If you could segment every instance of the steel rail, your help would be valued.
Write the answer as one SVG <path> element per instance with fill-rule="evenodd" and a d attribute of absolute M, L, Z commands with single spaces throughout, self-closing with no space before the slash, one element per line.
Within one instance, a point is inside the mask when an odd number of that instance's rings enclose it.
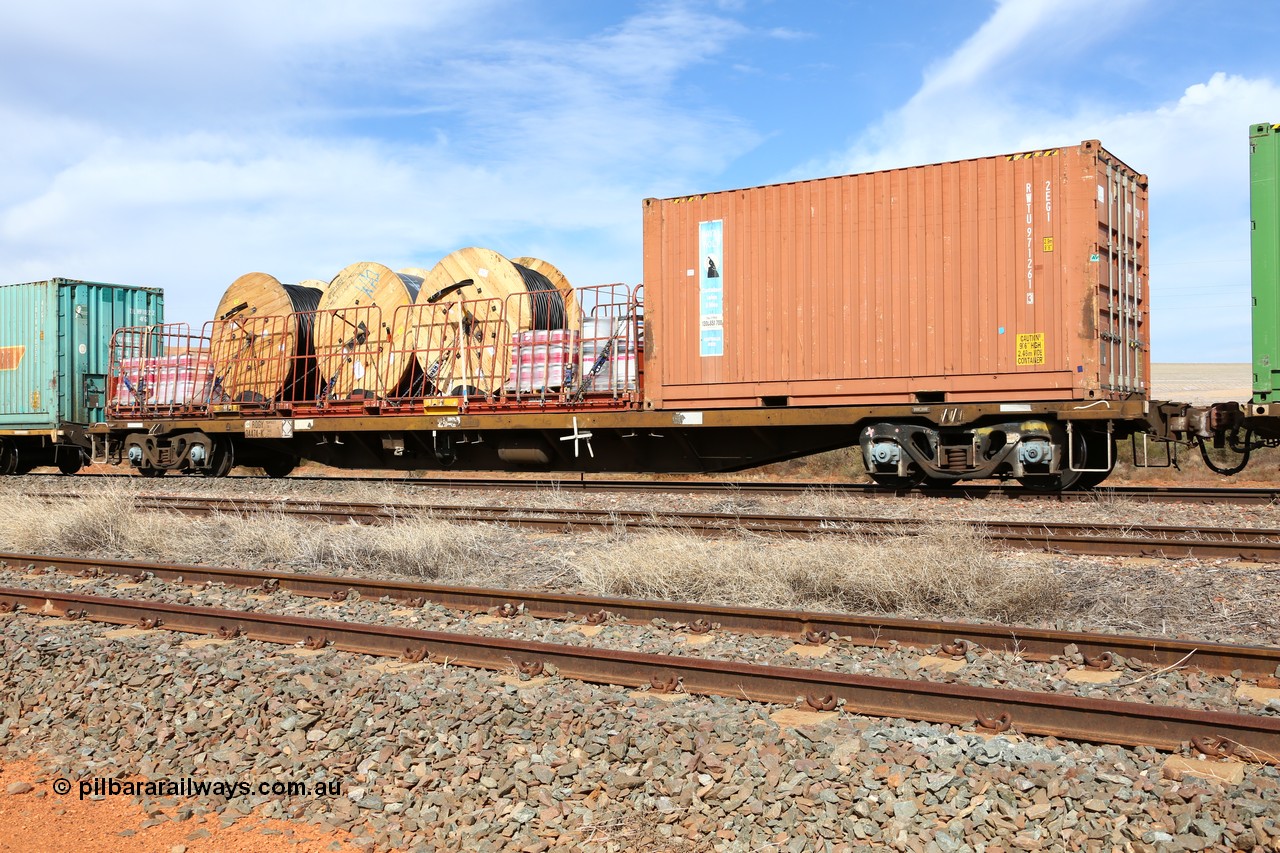
<path fill-rule="evenodd" d="M 463 489 L 542 490 L 573 492 L 643 492 L 777 494 L 828 493 L 855 496 L 929 497 L 974 500 L 988 499 L 1082 501 L 1128 500 L 1142 502 L 1185 502 L 1215 504 L 1280 504 L 1280 489 L 1261 487 L 1179 487 L 1103 486 L 1083 491 L 1050 492 L 1007 485 L 958 483 L 944 488 L 895 488 L 866 483 L 834 483 L 805 481 L 647 480 L 573 478 L 439 477 L 376 476 L 370 477 L 307 475 L 290 475 L 285 482 L 389 484 L 416 488 Z M 106 473 L 83 476 L 115 478 L 136 478 L 132 473 Z M 229 480 L 265 481 L 264 476 L 234 475 Z M 65 475 L 34 472 L 30 476 L 61 477 Z"/>
<path fill-rule="evenodd" d="M 125 625 L 138 624 L 189 633 L 245 636 L 250 639 L 375 655 L 424 659 L 493 670 L 529 670 L 553 665 L 561 676 L 588 682 L 630 686 L 678 684 L 685 692 L 791 705 L 799 698 L 812 706 L 830 709 L 842 702 L 845 710 L 865 715 L 961 725 L 999 720 L 995 730 L 1008 726 L 1024 734 L 1060 737 L 1083 741 L 1176 750 L 1190 744 L 1223 743 L 1257 761 L 1280 761 L 1280 718 L 963 685 L 949 684 L 611 650 L 354 623 L 44 591 L 0 588 L 0 602 L 7 608 L 22 607 L 35 614 Z"/>
<path fill-rule="evenodd" d="M 494 523 L 556 531 L 591 530 L 676 530 L 712 536 L 744 531 L 766 535 L 806 539 L 816 535 L 871 536 L 902 535 L 920 532 L 928 522 L 921 519 L 643 511 L 610 509 L 354 503 L 301 499 L 139 495 L 132 500 L 137 508 L 203 514 L 218 512 L 268 512 L 329 522 L 377 524 L 416 516 L 461 523 Z M 1211 559 L 1243 559 L 1260 562 L 1280 562 L 1280 529 L 1119 525 L 1115 524 L 955 520 L 981 529 L 991 541 L 1007 546 L 1081 555 Z M 45 496 L 58 500 L 80 499 L 78 495 L 54 493 Z"/>
<path fill-rule="evenodd" d="M 275 589 L 329 599 L 354 592 L 369 600 L 387 599 L 416 605 L 427 602 L 462 611 L 526 613 L 539 619 L 581 619 L 588 615 L 644 625 L 659 619 L 685 629 L 705 630 L 716 626 L 729 631 L 800 639 L 825 633 L 862 646 L 888 647 L 892 644 L 928 649 L 950 644 L 1017 654 L 1034 661 L 1065 655 L 1065 647 L 1073 645 L 1088 659 L 1119 655 L 1155 669 L 1181 665 L 1216 674 L 1238 673 L 1248 679 L 1272 676 L 1280 665 L 1280 648 L 1198 642 L 1151 637 L 1054 630 L 1020 626 L 917 620 L 823 612 L 725 606 L 519 590 L 479 588 L 329 575 L 0 552 L 0 566 L 46 568 L 85 575 L 112 574 L 138 579 L 148 577 L 187 584 L 218 583 L 233 587 Z"/>

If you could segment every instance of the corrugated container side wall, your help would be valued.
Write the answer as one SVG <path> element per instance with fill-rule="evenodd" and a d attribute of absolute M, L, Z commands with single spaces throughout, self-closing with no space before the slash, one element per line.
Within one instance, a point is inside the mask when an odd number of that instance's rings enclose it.
<path fill-rule="evenodd" d="M 110 340 L 115 330 L 121 326 L 146 325 L 164 322 L 163 294 L 155 289 L 102 283 L 57 279 L 0 287 L 0 429 L 52 429 L 63 423 L 86 424 L 104 420 Z"/>
<path fill-rule="evenodd" d="M 1076 147 L 645 202 L 645 282 L 648 314 L 647 403 L 656 407 L 786 405 L 1114 398 L 1146 394 L 1149 363 L 1146 296 L 1147 182 L 1092 141 Z"/>

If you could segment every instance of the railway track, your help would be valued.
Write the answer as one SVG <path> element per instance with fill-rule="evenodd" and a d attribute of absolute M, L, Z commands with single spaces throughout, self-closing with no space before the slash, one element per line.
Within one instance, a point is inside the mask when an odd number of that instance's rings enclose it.
<path fill-rule="evenodd" d="M 769 481 L 596 479 L 564 477 L 559 478 L 461 477 L 360 477 L 305 475 L 290 475 L 284 482 L 377 484 L 384 483 L 416 488 L 583 492 L 587 493 L 636 492 L 778 495 L 820 492 L 846 496 L 886 496 L 943 498 L 973 500 L 1043 500 L 1064 502 L 1121 500 L 1162 503 L 1169 502 L 1239 505 L 1280 503 L 1280 488 L 1103 486 L 1086 491 L 1048 492 L 1007 485 L 983 484 L 959 484 L 945 488 L 889 488 L 866 483 L 842 483 Z M 236 474 L 228 480 L 266 481 L 263 477 Z M 94 477 L 137 479 L 128 473 L 93 475 Z M 28 476 L 63 476 L 36 472 Z"/>
<path fill-rule="evenodd" d="M 428 602 L 452 609 L 601 624 L 616 620 L 639 625 L 661 620 L 696 634 L 716 629 L 821 642 L 832 636 L 861 646 L 935 648 L 945 645 L 961 651 L 971 648 L 1016 653 L 1029 660 L 1046 660 L 1063 655 L 1067 646 L 1075 646 L 1086 660 L 1104 661 L 1117 655 L 1155 669 L 1178 665 L 1251 679 L 1270 677 L 1280 666 L 1280 648 L 1196 642 L 1159 638 L 972 623 L 927 621 L 823 612 L 725 606 L 519 590 L 492 589 L 330 575 L 0 552 L 0 566 L 46 569 L 82 576 L 116 575 L 136 580 L 148 578 L 191 585 L 212 583 L 235 587 L 280 591 L 326 599 L 345 599 L 351 592 L 370 600 L 386 599 L 418 606 Z"/>
<path fill-rule="evenodd" d="M 1280 718 L 956 684 L 949 684 L 613 650 L 414 629 L 39 590 L 0 588 L 0 609 L 99 622 L 262 641 L 401 658 L 412 661 L 446 661 L 450 664 L 536 675 L 555 667 L 557 675 L 589 682 L 723 696 L 791 706 L 800 700 L 815 710 L 843 709 L 861 714 L 966 726 L 975 723 L 989 732 L 1009 731 L 1175 751 L 1190 746 L 1210 755 L 1232 754 L 1257 761 L 1280 761 Z"/>
<path fill-rule="evenodd" d="M 889 518 L 695 512 L 657 512 L 610 509 L 480 506 L 441 504 L 381 504 L 336 502 L 301 499 L 140 495 L 132 498 L 136 509 L 175 511 L 195 515 L 219 513 L 267 512 L 337 523 L 380 524 L 411 517 L 425 517 L 458 523 L 499 523 L 518 527 L 567 532 L 585 530 L 635 531 L 676 530 L 712 536 L 741 532 L 783 537 L 908 535 L 919 530 L 924 521 Z M 1100 524 L 1052 522 L 962 521 L 982 529 L 991 541 L 1007 547 L 1082 555 L 1212 559 L 1242 559 L 1260 562 L 1280 562 L 1280 530 L 1272 529 Z M 76 495 L 49 493 L 40 496 L 56 500 L 76 499 Z"/>

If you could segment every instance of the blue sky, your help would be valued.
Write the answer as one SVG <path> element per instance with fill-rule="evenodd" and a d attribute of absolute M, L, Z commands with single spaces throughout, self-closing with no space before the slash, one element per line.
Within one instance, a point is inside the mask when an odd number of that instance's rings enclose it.
<path fill-rule="evenodd" d="M 1154 357 L 1160 361 L 1248 361 L 1248 199 L 1246 126 L 1280 119 L 1280 17 L 1270 3 L 1110 0 L 1008 0 L 1004 2 L 770 2 L 766 0 L 639 2 L 456 0 L 364 2 L 49 2 L 0 7 L 0 282 L 64 276 L 165 287 L 170 320 L 203 323 L 227 285 L 241 273 L 260 269 L 288 282 L 329 277 L 356 260 L 427 268 L 453 249 L 472 244 L 552 260 L 578 285 L 641 279 L 641 199 L 1063 145 L 1094 138 L 1150 178 Z"/>

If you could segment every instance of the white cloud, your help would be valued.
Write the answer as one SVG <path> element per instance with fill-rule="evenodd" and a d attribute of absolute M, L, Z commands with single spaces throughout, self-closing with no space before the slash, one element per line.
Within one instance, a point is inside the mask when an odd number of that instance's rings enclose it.
<path fill-rule="evenodd" d="M 1074 0 L 1003 0 L 990 19 L 952 54 L 926 71 L 924 83 L 912 101 L 927 101 L 944 96 L 947 92 L 971 86 L 1026 44 L 1030 36 L 1060 21 L 1090 17 L 1089 5 Z"/>
<path fill-rule="evenodd" d="M 178 4 L 147 0 L 106 3 L 53 1 L 45 4 L 0 4 L 0 100 L 45 116 L 73 115 L 139 131 L 197 127 L 216 114 L 220 127 L 281 125 L 298 112 L 314 109 L 326 91 L 377 81 L 410 50 L 435 53 L 448 48 L 461 19 L 486 14 L 496 0 L 441 0 L 424 5 L 406 0 L 372 4 L 295 0 L 267 3 L 239 0 L 207 4 Z"/>
<path fill-rule="evenodd" d="M 1061 145 L 1063 128 L 1070 128 L 1064 139 L 1079 138 L 1080 116 L 1066 116 L 1049 81 L 1057 75 L 1048 69 L 1057 58 L 1065 59 L 1124 24 L 1139 6 L 1139 0 L 1078 0 L 1003 0 L 989 19 L 951 54 L 927 67 L 921 86 L 907 102 L 872 125 L 835 158 L 807 163 L 803 168 L 823 173 L 873 170 Z"/>
<path fill-rule="evenodd" d="M 1123 30 L 1132 4 L 1111 11 L 1109 4 L 1007 1 L 955 52 L 929 68 L 918 91 L 832 159 L 807 163 L 790 177 L 857 172 L 1075 144 L 1084 139 L 1099 139 L 1110 152 L 1149 176 L 1153 311 L 1153 353 L 1156 360 L 1248 359 L 1248 285 L 1248 225 L 1247 128 L 1251 123 L 1280 115 L 1280 88 L 1276 81 L 1215 72 L 1208 80 L 1187 80 L 1163 102 L 1137 109 L 1119 107 L 1104 89 L 1081 89 L 1071 98 L 1044 98 L 1024 82 L 1034 71 L 1048 81 L 1088 60 L 1080 55 L 1093 41 Z M 1206 258 L 1225 260 L 1220 264 L 1200 264 Z"/>
<path fill-rule="evenodd" d="M 0 136 L 0 280 L 27 280 L 59 275 L 165 286 L 171 319 L 202 322 L 229 281 L 254 268 L 288 281 L 329 277 L 351 262 L 373 259 L 393 267 L 429 265 L 455 247 L 479 243 L 513 254 L 540 253 L 582 283 L 639 278 L 641 196 L 683 186 L 690 172 L 714 171 L 754 142 L 755 135 L 732 116 L 672 102 L 671 89 L 684 72 L 715 55 L 746 30 L 728 18 L 669 4 L 637 15 L 615 27 L 575 41 L 493 40 L 494 4 L 385 4 L 369 10 L 346 3 L 234 4 L 196 9 L 159 3 L 126 5 L 121 13 L 93 3 L 79 9 L 83 26 L 58 28 L 55 12 L 4 11 L 0 22 L 0 79 L 13 80 L 21 58 L 6 47 L 64 55 L 70 67 L 25 89 L 0 83 L 0 119 L 23 132 Z"/>

